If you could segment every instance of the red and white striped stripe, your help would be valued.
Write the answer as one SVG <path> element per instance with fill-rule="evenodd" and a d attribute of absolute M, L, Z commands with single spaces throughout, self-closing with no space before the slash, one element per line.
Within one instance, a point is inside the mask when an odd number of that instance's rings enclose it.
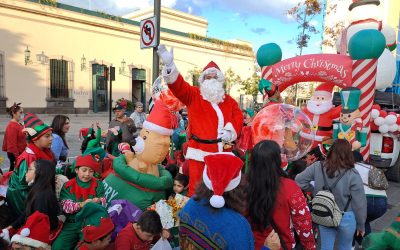
<path fill-rule="evenodd" d="M 263 79 L 270 80 L 270 77 L 272 73 L 272 66 L 264 66 L 261 71 L 262 73 L 262 77 Z"/>
<path fill-rule="evenodd" d="M 370 114 L 374 99 L 376 79 L 377 69 L 377 59 L 366 59 L 362 60 L 353 60 L 352 79 L 352 86 L 361 89 L 361 95 L 359 108 L 361 116 L 363 122 L 363 126 L 368 128 L 368 132 L 366 146 L 362 148 L 360 152 L 363 156 L 365 160 L 369 158 L 370 144 Z"/>

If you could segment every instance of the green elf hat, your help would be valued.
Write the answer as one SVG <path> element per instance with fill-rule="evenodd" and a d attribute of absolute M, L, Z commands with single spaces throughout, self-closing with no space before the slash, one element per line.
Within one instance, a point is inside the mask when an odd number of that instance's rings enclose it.
<path fill-rule="evenodd" d="M 23 132 L 27 133 L 28 137 L 31 141 L 34 141 L 38 139 L 43 135 L 49 131 L 52 131 L 52 128 L 46 124 L 35 115 L 36 114 L 31 113 L 27 113 L 24 117 L 24 127 Z"/>
<path fill-rule="evenodd" d="M 393 249 L 400 249 L 400 212 L 390 226 L 384 230 L 380 232 L 374 233 L 372 233 L 366 236 L 363 240 L 362 245 L 363 249 L 370 250 Z"/>
<path fill-rule="evenodd" d="M 94 147 L 92 148 L 87 148 L 83 154 L 81 155 L 84 156 L 89 155 L 89 154 L 93 156 L 91 157 L 97 158 L 100 162 L 105 158 L 106 154 L 105 150 L 101 147 Z"/>
<path fill-rule="evenodd" d="M 253 109 L 252 108 L 248 108 L 244 111 L 251 117 L 254 117 L 255 114 Z"/>
<path fill-rule="evenodd" d="M 354 87 L 349 87 L 341 90 L 340 93 L 341 100 L 342 106 L 342 113 L 351 113 L 358 109 L 359 107 L 361 92 L 358 88 Z"/>
<path fill-rule="evenodd" d="M 85 242 L 92 242 L 101 238 L 113 232 L 115 226 L 112 221 L 107 212 L 106 208 L 97 203 L 91 202 L 85 204 L 83 208 L 77 213 L 75 218 L 77 222 L 82 222 L 82 228 L 83 238 Z"/>

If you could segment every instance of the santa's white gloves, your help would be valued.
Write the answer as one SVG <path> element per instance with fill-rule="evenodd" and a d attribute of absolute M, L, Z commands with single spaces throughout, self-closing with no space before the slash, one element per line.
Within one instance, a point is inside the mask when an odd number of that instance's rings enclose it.
<path fill-rule="evenodd" d="M 0 232 L 0 237 L 2 238 L 10 244 L 10 239 L 9 230 L 7 229 L 3 229 L 1 233 Z"/>
<path fill-rule="evenodd" d="M 177 79 L 179 74 L 179 72 L 176 67 L 174 62 L 173 49 L 172 47 L 171 50 L 172 51 L 168 51 L 165 46 L 166 45 L 159 44 L 157 52 L 161 60 L 164 64 L 165 65 L 162 71 L 162 75 L 166 83 L 170 84 L 174 83 Z"/>
<path fill-rule="evenodd" d="M 228 142 L 232 141 L 232 133 L 231 131 L 225 130 L 223 129 L 219 136 L 220 139 L 224 142 Z"/>
<path fill-rule="evenodd" d="M 165 46 L 166 45 L 160 44 L 158 47 L 157 53 L 159 56 L 161 60 L 167 67 L 171 67 L 174 63 L 173 48 L 171 48 L 171 51 L 168 51 Z"/>

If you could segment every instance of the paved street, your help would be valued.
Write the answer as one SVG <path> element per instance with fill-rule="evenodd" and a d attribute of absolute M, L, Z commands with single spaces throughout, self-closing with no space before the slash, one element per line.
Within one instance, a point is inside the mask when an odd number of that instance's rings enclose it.
<path fill-rule="evenodd" d="M 108 113 L 101 113 L 99 114 L 73 115 L 69 115 L 71 123 L 71 127 L 69 132 L 67 135 L 67 142 L 70 148 L 69 156 L 77 156 L 80 152 L 80 148 L 81 142 L 79 139 L 79 130 L 84 127 L 88 127 L 89 126 L 97 121 L 99 121 L 102 128 L 105 129 L 108 127 Z M 400 210 L 400 183 L 395 183 L 391 182 L 390 185 L 388 192 L 387 190 L 389 207 L 387 213 L 382 217 L 376 221 L 372 223 L 372 227 L 374 231 L 383 229 L 390 225 L 390 224 L 399 212 Z M 4 131 L 7 124 L 9 120 L 9 117 L 5 115 L 0 115 L 0 147 L 2 144 L 4 135 Z M 44 115 L 38 114 L 39 118 L 50 125 L 54 115 Z M 5 153 L 1 151 L 0 155 L 4 157 L 5 161 L 2 163 L 1 167 L 4 171 L 8 169 L 8 161 L 7 157 Z"/>

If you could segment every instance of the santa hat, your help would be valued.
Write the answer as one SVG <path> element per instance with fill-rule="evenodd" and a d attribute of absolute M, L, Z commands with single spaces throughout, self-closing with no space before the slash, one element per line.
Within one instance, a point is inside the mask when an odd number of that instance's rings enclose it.
<path fill-rule="evenodd" d="M 33 214 L 28 217 L 24 226 L 20 228 L 20 230 L 12 237 L 11 242 L 16 242 L 28 246 L 32 247 L 37 248 L 41 247 L 46 249 L 50 247 L 50 242 L 49 238 L 50 232 L 50 224 L 48 216 L 36 210 Z"/>
<path fill-rule="evenodd" d="M 349 7 L 350 12 L 351 11 L 356 7 L 364 5 L 373 4 L 377 5 L 378 6 L 380 5 L 380 1 L 378 0 L 353 0 Z"/>
<path fill-rule="evenodd" d="M 224 76 L 222 73 L 222 72 L 216 63 L 212 61 L 210 61 L 204 68 L 202 73 L 200 74 L 199 79 L 198 81 L 203 84 L 205 75 L 212 73 L 218 74 L 217 75 L 217 80 L 221 82 L 225 81 L 224 80 Z"/>
<path fill-rule="evenodd" d="M 82 128 L 81 130 L 80 128 L 79 135 L 79 139 L 83 138 L 85 139 L 89 137 L 90 137 L 93 132 L 93 128 Z"/>
<path fill-rule="evenodd" d="M 82 166 L 91 168 L 94 172 L 99 173 L 100 173 L 100 164 L 98 161 L 100 157 L 101 156 L 96 157 L 96 156 L 94 157 L 90 154 L 84 156 L 82 155 L 77 157 L 75 167 L 77 168 L 82 167 L 84 167 Z"/>
<path fill-rule="evenodd" d="M 143 128 L 150 130 L 163 135 L 172 135 L 173 131 L 173 130 L 177 125 L 176 117 L 170 112 L 168 108 L 162 101 L 158 100 L 156 100 L 152 111 L 148 116 L 146 120 L 143 124 Z"/>
<path fill-rule="evenodd" d="M 214 153 L 216 154 L 211 154 L 204 157 L 205 167 L 203 173 L 203 180 L 208 189 L 212 190 L 214 194 L 210 199 L 210 205 L 216 208 L 220 208 L 224 206 L 225 202 L 223 197 L 223 193 L 230 191 L 236 188 L 239 184 L 241 180 L 241 169 L 243 165 L 242 160 L 231 153 Z"/>
<path fill-rule="evenodd" d="M 38 139 L 47 132 L 52 130 L 52 128 L 46 124 L 35 115 L 36 114 L 31 113 L 27 113 L 24 117 L 24 127 L 23 132 L 26 132 L 30 140 L 34 141 Z"/>
<path fill-rule="evenodd" d="M 312 95 L 324 96 L 330 98 L 332 98 L 332 95 L 333 89 L 335 85 L 334 85 L 330 83 L 323 83 L 316 87 L 314 94 Z"/>
<path fill-rule="evenodd" d="M 83 222 L 83 227 L 82 231 L 83 235 L 84 242 L 92 242 L 101 238 L 111 233 L 114 229 L 114 225 L 105 208 L 99 204 L 92 202 L 88 202 L 76 215 L 76 221 Z"/>

